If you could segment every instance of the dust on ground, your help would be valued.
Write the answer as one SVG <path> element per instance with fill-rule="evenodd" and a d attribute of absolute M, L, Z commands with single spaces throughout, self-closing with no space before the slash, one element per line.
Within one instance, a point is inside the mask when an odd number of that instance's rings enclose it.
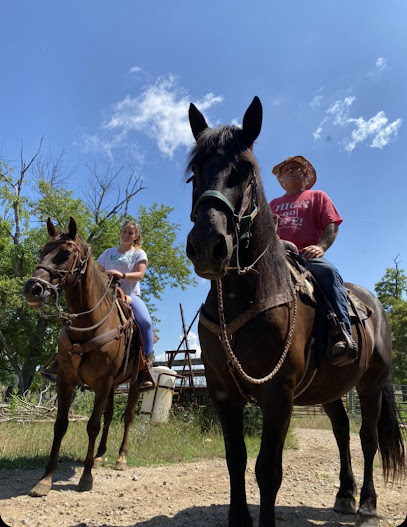
<path fill-rule="evenodd" d="M 229 481 L 226 465 L 223 459 L 153 467 L 131 468 L 124 472 L 103 468 L 94 471 L 94 486 L 91 492 L 79 493 L 75 490 L 83 468 L 75 463 L 64 463 L 59 466 L 52 491 L 45 498 L 32 498 L 26 495 L 42 476 L 42 470 L 0 471 L 0 513 L 3 520 L 9 527 L 117 527 L 121 526 L 130 527 L 218 527 L 227 526 L 229 494 Z M 355 525 L 355 515 L 345 516 L 333 512 L 334 497 L 338 488 L 339 459 L 336 445 L 332 432 L 325 430 L 295 429 L 299 449 L 284 452 L 284 472 L 283 483 L 277 498 L 277 526 L 304 527 L 316 525 L 331 527 Z M 405 484 L 384 485 L 380 465 L 376 462 L 375 481 L 381 527 L 395 527 L 402 523 L 407 513 L 407 493 Z M 259 493 L 254 473 L 254 460 L 249 460 L 246 479 L 248 501 L 251 514 L 257 526 L 259 509 Z M 354 470 L 359 489 L 361 484 L 363 472 L 363 460 L 358 436 L 354 433 L 350 439 Z"/>

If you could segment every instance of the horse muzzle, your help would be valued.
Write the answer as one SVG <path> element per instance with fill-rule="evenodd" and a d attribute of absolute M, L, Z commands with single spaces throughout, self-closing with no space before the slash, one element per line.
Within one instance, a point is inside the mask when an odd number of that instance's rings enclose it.
<path fill-rule="evenodd" d="M 51 291 L 43 281 L 39 281 L 34 277 L 28 280 L 25 284 L 24 289 L 24 295 L 26 303 L 31 307 L 38 308 L 45 304 L 48 300 L 51 295 Z"/>
<path fill-rule="evenodd" d="M 222 278 L 226 273 L 227 267 L 233 252 L 233 236 L 226 233 L 221 232 L 212 225 L 203 225 L 197 222 L 189 234 L 187 240 L 186 254 L 193 264 L 197 275 L 205 279 L 214 280 Z"/>

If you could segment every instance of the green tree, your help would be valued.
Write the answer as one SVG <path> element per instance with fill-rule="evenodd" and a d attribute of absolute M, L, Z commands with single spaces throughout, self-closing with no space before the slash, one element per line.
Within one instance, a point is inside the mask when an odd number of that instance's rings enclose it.
<path fill-rule="evenodd" d="M 40 154 L 42 142 L 28 163 L 24 159 L 22 150 L 19 167 L 12 167 L 0 159 L 0 208 L 2 215 L 0 222 L 0 384 L 10 384 L 16 379 L 20 395 L 30 387 L 36 370 L 55 350 L 60 325 L 50 323 L 39 316 L 38 312 L 26 306 L 22 296 L 24 282 L 31 276 L 38 261 L 39 250 L 49 238 L 44 222 L 49 215 L 61 229 L 67 224 L 70 216 L 75 217 L 81 236 L 91 245 L 93 256 L 98 257 L 105 248 L 117 245 L 119 229 L 125 217 L 132 218 L 128 214 L 129 204 L 143 188 L 140 176 L 136 176 L 131 169 L 124 189 L 117 186 L 117 179 L 124 167 L 113 172 L 109 166 L 101 177 L 95 168 L 85 167 L 90 173 L 90 181 L 82 197 L 75 197 L 74 192 L 65 187 L 67 180 L 64 176 L 62 155 L 55 159 L 50 153 L 43 158 Z M 179 286 L 183 289 L 193 282 L 183 248 L 176 241 L 179 225 L 170 222 L 171 208 L 156 204 L 150 209 L 140 206 L 136 220 L 141 226 L 150 265 L 143 283 L 143 294 L 150 309 L 154 312 L 154 300 L 161 298 L 165 288 Z"/>
<path fill-rule="evenodd" d="M 391 374 L 394 383 L 407 385 L 407 302 L 406 298 L 407 294 L 407 277 L 404 271 L 398 268 L 397 257 L 395 260 L 396 267 L 387 269 L 383 278 L 375 286 L 375 290 L 387 313 L 392 330 L 393 360 Z"/>

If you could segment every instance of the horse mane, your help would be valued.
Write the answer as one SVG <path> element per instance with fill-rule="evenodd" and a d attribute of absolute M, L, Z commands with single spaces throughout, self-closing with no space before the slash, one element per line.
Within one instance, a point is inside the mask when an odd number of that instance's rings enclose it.
<path fill-rule="evenodd" d="M 255 266 L 256 272 L 248 273 L 248 280 L 255 293 L 254 301 L 259 301 L 276 294 L 289 288 L 285 255 L 284 249 L 277 235 L 276 223 L 269 206 L 262 183 L 259 165 L 252 149 L 245 144 L 242 129 L 236 126 L 223 125 L 214 129 L 208 128 L 201 132 L 196 143 L 189 154 L 186 169 L 186 178 L 193 169 L 194 165 L 199 165 L 207 156 L 212 155 L 221 147 L 224 152 L 225 162 L 232 168 L 236 169 L 243 160 L 245 170 L 256 175 L 257 189 L 257 204 L 259 212 L 252 225 L 252 236 L 249 248 L 241 255 L 245 265 L 249 265 L 259 257 L 268 246 L 268 250 Z"/>

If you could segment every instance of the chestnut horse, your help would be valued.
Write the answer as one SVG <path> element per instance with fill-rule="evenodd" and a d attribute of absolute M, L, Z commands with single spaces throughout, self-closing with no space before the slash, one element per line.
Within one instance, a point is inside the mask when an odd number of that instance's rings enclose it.
<path fill-rule="evenodd" d="M 253 523 L 248 510 L 245 488 L 246 450 L 243 431 L 243 409 L 248 400 L 255 400 L 262 410 L 263 422 L 261 445 L 255 469 L 260 492 L 260 527 L 275 527 L 275 498 L 281 484 L 283 447 L 295 399 L 297 406 L 321 403 L 331 422 L 340 453 L 340 485 L 333 510 L 345 514 L 356 513 L 356 486 L 351 464 L 349 445 L 349 421 L 340 397 L 355 385 L 360 399 L 362 417 L 360 436 L 364 458 L 364 478 L 357 515 L 357 526 L 377 527 L 376 496 L 373 480 L 373 459 L 379 446 L 385 478 L 396 477 L 404 471 L 405 463 L 403 438 L 397 420 L 397 409 L 389 377 L 391 358 L 391 332 L 386 315 L 380 303 L 371 293 L 359 286 L 346 284 L 371 311 L 363 331 L 353 326 L 353 336 L 359 342 L 360 358 L 355 362 L 338 369 L 329 362 L 325 350 L 315 368 L 309 368 L 315 359 L 308 352 L 321 327 L 313 304 L 299 292 L 288 271 L 284 248 L 276 233 L 275 223 L 267 202 L 252 147 L 261 130 L 262 105 L 256 96 L 244 115 L 242 128 L 224 125 L 210 130 L 204 117 L 194 105 L 190 105 L 189 120 L 196 143 L 190 154 L 187 171 L 193 171 L 193 200 L 191 218 L 194 224 L 187 241 L 187 254 L 199 276 L 211 281 L 210 291 L 201 311 L 199 334 L 208 389 L 221 421 L 230 480 L 229 527 L 251 527 Z"/>
<path fill-rule="evenodd" d="M 139 397 L 137 377 L 139 369 L 139 361 L 143 359 L 142 340 L 138 327 L 132 327 L 132 321 L 117 304 L 117 286 L 100 270 L 91 257 L 90 247 L 84 243 L 78 234 L 75 220 L 71 217 L 68 231 L 59 233 L 48 218 L 47 227 L 51 239 L 41 250 L 41 262 L 36 268 L 34 276 L 25 283 L 25 300 L 31 307 L 40 308 L 55 293 L 59 317 L 66 321 L 58 340 L 58 366 L 56 380 L 58 407 L 53 444 L 44 475 L 40 481 L 30 492 L 30 496 L 44 496 L 51 490 L 53 473 L 56 469 L 61 442 L 68 426 L 68 414 L 75 386 L 86 386 L 95 392 L 94 405 L 87 427 L 89 442 L 82 475 L 78 487 L 79 492 L 91 490 L 93 484 L 92 469 L 95 462 L 99 465 L 106 450 L 107 437 L 113 414 L 114 387 L 130 380 L 128 399 L 124 415 L 124 434 L 115 468 L 119 470 L 125 470 L 129 429 L 133 420 L 136 403 Z M 98 450 L 94 460 L 95 441 L 100 430 L 102 413 L 104 417 L 104 426 Z M 59 303 L 59 293 L 65 292 L 68 312 L 64 312 Z"/>

